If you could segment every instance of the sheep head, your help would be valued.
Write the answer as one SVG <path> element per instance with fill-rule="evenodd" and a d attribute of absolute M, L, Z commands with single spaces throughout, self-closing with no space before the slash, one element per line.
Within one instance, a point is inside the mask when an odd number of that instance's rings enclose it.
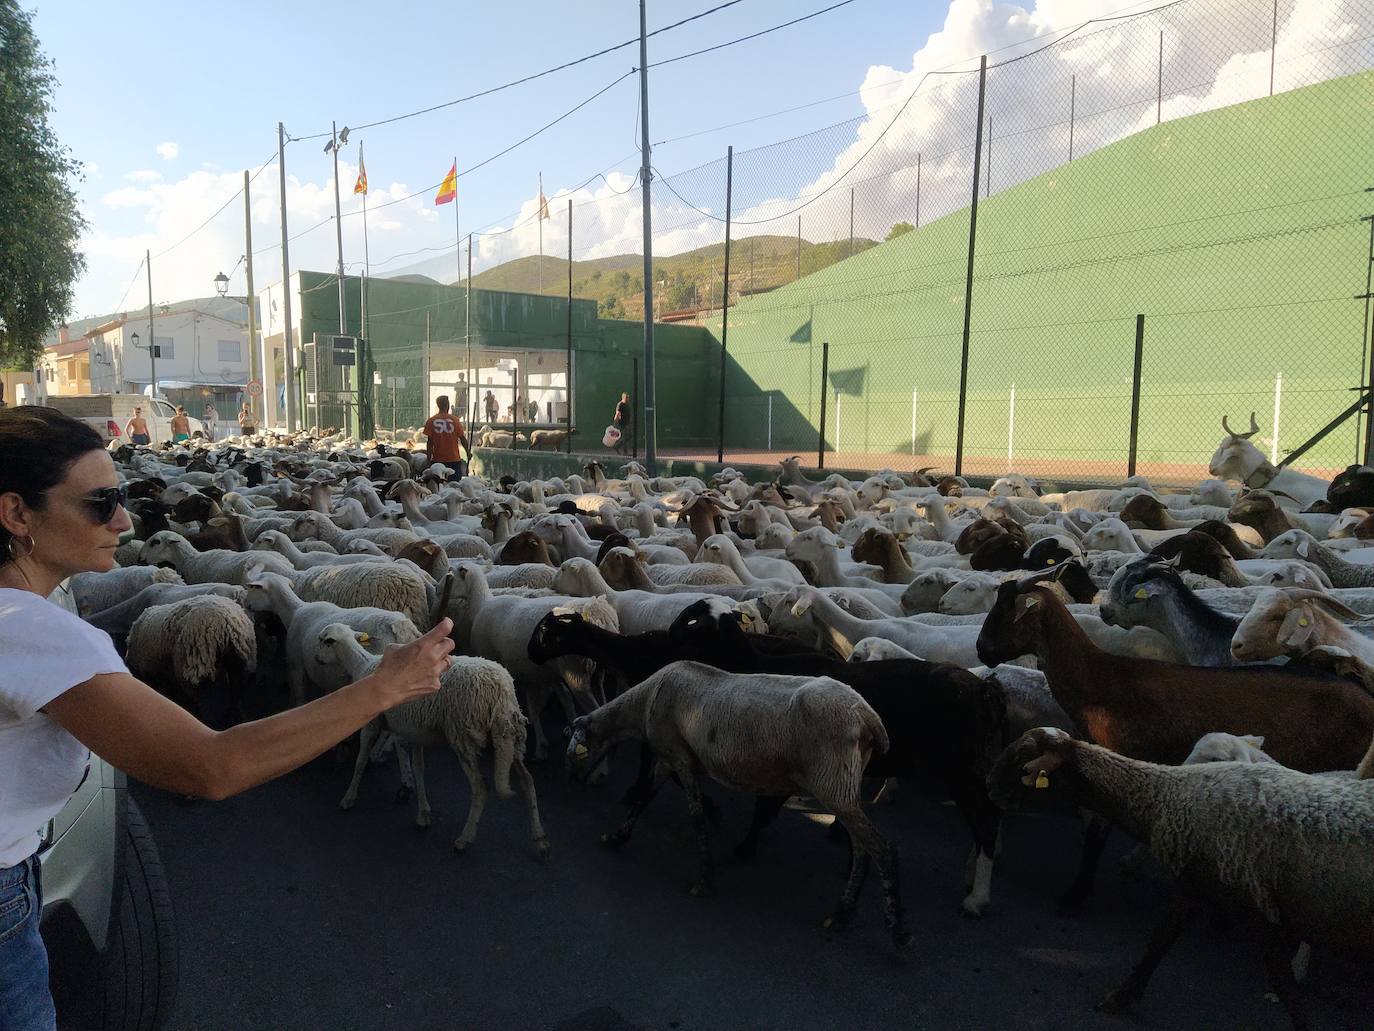
<path fill-rule="evenodd" d="M 1056 774 L 1072 766 L 1076 744 L 1069 734 L 1057 728 L 1041 727 L 1029 731 L 1007 748 L 995 762 L 987 779 L 989 795 L 994 804 L 1005 809 L 1016 809 L 1027 793 L 1053 789 L 1057 780 Z"/>
<path fill-rule="evenodd" d="M 542 664 L 555 658 L 575 652 L 578 632 L 587 624 L 579 612 L 568 606 L 558 606 L 541 618 L 534 628 L 527 646 L 527 655 L 531 661 Z"/>
<path fill-rule="evenodd" d="M 1344 614 L 1351 612 L 1346 607 L 1316 592 L 1271 588 L 1263 591 L 1241 621 L 1231 643 L 1232 656 L 1241 661 L 1259 661 L 1281 655 L 1301 655 L 1323 642 L 1316 638 L 1318 630 L 1318 607 L 1325 608 L 1327 602 L 1337 607 L 1334 611 Z"/>
<path fill-rule="evenodd" d="M 982 662 L 991 667 L 1026 654 L 1036 654 L 1039 648 L 1040 628 L 1046 611 L 1056 607 L 1062 608 L 1062 603 L 1058 597 L 1037 584 L 1023 586 L 1014 581 L 1005 581 L 998 589 L 996 598 L 977 639 L 977 654 Z"/>
<path fill-rule="evenodd" d="M 1226 435 L 1222 440 L 1209 463 L 1209 473 L 1213 477 L 1246 481 L 1268 461 L 1249 439 L 1260 431 L 1252 411 L 1250 431 L 1238 434 L 1230 428 L 1225 416 L 1221 421 Z"/>

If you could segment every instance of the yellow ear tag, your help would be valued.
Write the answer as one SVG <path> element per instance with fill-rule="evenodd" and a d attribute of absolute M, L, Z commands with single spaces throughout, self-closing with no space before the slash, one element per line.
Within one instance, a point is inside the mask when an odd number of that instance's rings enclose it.
<path fill-rule="evenodd" d="M 1047 773 L 1042 770 L 1037 773 L 1033 786 L 1037 789 L 1049 789 L 1049 779 Z"/>
<path fill-rule="evenodd" d="M 370 635 L 364 632 L 361 632 L 356 635 L 358 642 L 365 645 L 370 643 Z"/>
<path fill-rule="evenodd" d="M 574 749 L 574 755 L 579 758 L 585 757 L 588 753 L 588 748 L 579 742 Z"/>
<path fill-rule="evenodd" d="M 1308 626 L 1310 622 L 1308 618 L 1304 616 L 1299 618 L 1298 625 L 1304 627 Z"/>
<path fill-rule="evenodd" d="M 1056 560 L 1050 557 L 1047 561 L 1047 565 L 1052 565 L 1056 564 Z"/>
<path fill-rule="evenodd" d="M 1138 588 L 1134 595 L 1135 599 L 1143 600 L 1148 597 L 1148 591 L 1144 588 Z"/>
<path fill-rule="evenodd" d="M 752 625 L 753 620 L 751 616 L 746 612 L 741 611 L 739 614 L 739 621 L 742 626 L 745 627 Z"/>

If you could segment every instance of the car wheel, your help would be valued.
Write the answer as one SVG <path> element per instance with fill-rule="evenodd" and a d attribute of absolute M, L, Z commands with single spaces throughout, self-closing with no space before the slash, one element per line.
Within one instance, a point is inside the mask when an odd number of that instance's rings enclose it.
<path fill-rule="evenodd" d="M 178 944 L 171 897 L 161 859 L 150 829 L 135 801 L 128 797 L 123 888 L 107 954 L 99 1028 L 103 1031 L 155 1031 L 169 1025 L 176 998 L 178 978 Z"/>

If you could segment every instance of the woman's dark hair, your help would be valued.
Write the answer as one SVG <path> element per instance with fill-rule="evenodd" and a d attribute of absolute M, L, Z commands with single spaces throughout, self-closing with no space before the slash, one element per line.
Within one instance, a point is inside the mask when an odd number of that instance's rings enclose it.
<path fill-rule="evenodd" d="M 88 452 L 105 449 L 105 443 L 93 428 L 54 409 L 42 406 L 19 406 L 0 410 L 0 494 L 16 492 L 28 507 L 41 511 L 46 505 L 45 493 L 65 480 L 72 464 Z M 9 546 L 13 535 L 0 525 L 0 564 L 10 561 Z"/>

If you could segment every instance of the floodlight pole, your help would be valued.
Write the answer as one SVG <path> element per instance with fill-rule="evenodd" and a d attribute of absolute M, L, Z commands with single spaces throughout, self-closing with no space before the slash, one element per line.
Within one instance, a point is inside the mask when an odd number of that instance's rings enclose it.
<path fill-rule="evenodd" d="M 645 465 L 650 475 L 656 475 L 656 406 L 653 301 L 651 188 L 652 173 L 650 158 L 649 116 L 648 97 L 646 8 L 645 0 L 639 0 L 640 26 L 640 94 L 642 215 L 643 236 L 644 328 L 644 365 L 643 406 L 645 429 Z"/>

